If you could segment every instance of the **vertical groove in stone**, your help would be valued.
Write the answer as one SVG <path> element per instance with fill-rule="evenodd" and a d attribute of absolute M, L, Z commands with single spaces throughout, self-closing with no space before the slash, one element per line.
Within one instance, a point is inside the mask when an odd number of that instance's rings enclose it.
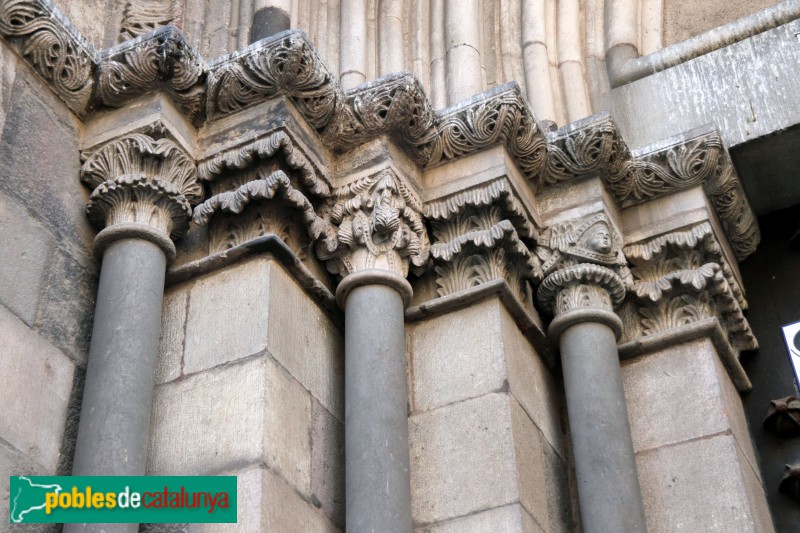
<path fill-rule="evenodd" d="M 430 0 L 430 53 L 431 57 L 430 62 L 431 80 L 430 84 L 431 94 L 431 103 L 435 109 L 441 109 L 447 106 L 445 71 L 444 19 L 444 0 Z"/>
<path fill-rule="evenodd" d="M 428 95 L 432 95 L 431 83 L 431 69 L 430 65 L 431 61 L 430 43 L 431 31 L 431 21 L 429 17 L 431 0 L 411 0 L 411 7 L 409 10 L 410 25 L 412 38 L 411 47 L 411 70 L 416 77 L 420 80 Z"/>
<path fill-rule="evenodd" d="M 341 0 L 340 19 L 340 82 L 343 89 L 347 90 L 366 82 L 366 35 L 367 31 L 366 0 Z"/>

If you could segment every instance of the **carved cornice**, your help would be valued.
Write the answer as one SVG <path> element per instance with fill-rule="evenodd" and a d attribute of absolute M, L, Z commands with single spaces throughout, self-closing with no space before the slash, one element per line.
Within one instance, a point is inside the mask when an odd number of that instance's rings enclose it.
<path fill-rule="evenodd" d="M 647 336 L 677 328 L 709 318 L 716 318 L 724 330 L 731 348 L 735 351 L 756 349 L 758 344 L 743 314 L 746 303 L 738 282 L 725 260 L 720 247 L 715 238 L 710 224 L 705 222 L 688 229 L 657 237 L 646 242 L 630 245 L 624 249 L 633 266 L 632 273 L 634 280 L 632 308 L 626 319 L 630 326 L 626 329 L 630 334 Z"/>
<path fill-rule="evenodd" d="M 263 41 L 242 51 L 225 56 L 209 66 L 207 86 L 207 116 L 211 119 L 222 117 L 275 97 L 284 96 L 291 100 L 311 126 L 319 130 L 328 125 L 342 103 L 342 93 L 336 84 L 334 76 L 325 68 L 305 34 L 297 31 L 286 31 L 278 34 L 269 40 Z"/>
<path fill-rule="evenodd" d="M 182 28 L 183 24 L 182 17 L 182 10 L 184 2 L 180 0 L 127 0 L 125 5 L 120 33 L 118 41 L 123 42 L 153 31 L 162 26 L 170 25 Z"/>
<path fill-rule="evenodd" d="M 0 33 L 19 54 L 45 81 L 73 112 L 80 116 L 84 115 L 88 107 L 92 92 L 93 78 L 93 69 L 96 62 L 95 51 L 85 39 L 48 0 L 3 0 L 0 4 Z"/>
<path fill-rule="evenodd" d="M 98 104 L 110 107 L 122 107 L 136 97 L 161 90 L 170 96 L 175 103 L 192 121 L 197 122 L 202 112 L 202 105 L 205 91 L 203 62 L 201 58 L 188 43 L 182 33 L 176 28 L 168 26 L 160 28 L 152 33 L 115 47 L 103 53 L 99 67 L 96 96 Z"/>
<path fill-rule="evenodd" d="M 278 131 L 244 146 L 217 154 L 212 158 L 199 164 L 197 171 L 199 180 L 209 182 L 214 181 L 227 170 L 232 169 L 240 170 L 252 166 L 260 159 L 266 160 L 280 153 L 283 157 L 288 167 L 295 171 L 301 184 L 312 194 L 321 197 L 328 197 L 331 192 L 326 172 L 312 164 L 304 154 L 296 148 L 289 135 L 282 131 Z"/>
<path fill-rule="evenodd" d="M 196 179 L 194 163 L 176 144 L 167 139 L 155 139 L 143 134 L 133 134 L 108 143 L 95 152 L 88 154 L 81 170 L 81 180 L 94 190 L 86 213 L 94 223 L 107 226 L 124 223 L 139 223 L 148 225 L 176 239 L 186 232 L 191 211 L 189 205 L 202 199 L 202 188 Z"/>
<path fill-rule="evenodd" d="M 742 260 L 753 253 L 760 239 L 758 226 L 739 179 L 721 139 L 716 131 L 702 130 L 668 140 L 653 149 L 632 153 L 625 144 L 614 121 L 604 113 L 572 124 L 548 136 L 547 161 L 537 181 L 540 186 L 551 185 L 593 174 L 599 175 L 620 206 L 624 208 L 699 185 L 703 187 L 720 219 L 738 259 Z"/>
<path fill-rule="evenodd" d="M 213 215 L 220 213 L 239 214 L 243 212 L 248 205 L 254 202 L 275 199 L 298 212 L 310 238 L 326 250 L 333 250 L 337 247 L 336 235 L 328 222 L 318 216 L 311 202 L 299 191 L 292 186 L 290 180 L 284 172 L 278 170 L 265 177 L 246 183 L 234 191 L 229 191 L 216 195 L 194 208 L 193 221 L 200 226 L 208 225 Z M 235 242 L 234 245 L 242 242 Z"/>
<path fill-rule="evenodd" d="M 336 229 L 339 246 L 334 250 L 317 248 L 317 255 L 326 262 L 330 272 L 345 277 L 349 274 L 372 269 L 387 270 L 406 277 L 409 267 L 418 275 L 427 267 L 430 251 L 428 235 L 421 215 L 422 207 L 419 201 L 392 169 L 385 169 L 377 173 L 336 189 L 333 194 L 334 205 L 327 210 L 327 218 Z"/>

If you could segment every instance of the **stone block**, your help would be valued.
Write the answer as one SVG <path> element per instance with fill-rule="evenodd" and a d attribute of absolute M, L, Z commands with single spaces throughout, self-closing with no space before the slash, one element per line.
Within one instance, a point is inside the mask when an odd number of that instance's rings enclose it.
<path fill-rule="evenodd" d="M 287 372 L 266 355 L 197 374 L 184 379 L 156 387 L 151 432 L 148 472 L 157 475 L 191 475 L 217 473 L 235 465 L 263 462 L 290 482 L 303 494 L 310 493 L 311 463 L 310 441 L 311 429 L 311 397 Z"/>
<path fill-rule="evenodd" d="M 735 441 L 731 435 L 722 434 L 716 436 L 641 452 L 637 454 L 637 467 L 641 486 L 648 532 L 652 533 L 682 531 L 725 532 L 745 532 L 764 531 L 756 527 L 756 513 L 750 502 L 745 488 L 746 482 L 743 468 L 748 466 L 739 461 Z"/>
<path fill-rule="evenodd" d="M 9 499 L 9 476 L 15 475 L 51 475 L 53 472 L 31 461 L 19 452 L 0 441 L 0 478 L 3 482 L 0 482 L 0 524 L 4 525 L 9 524 L 9 514 L 11 509 Z"/>
<path fill-rule="evenodd" d="M 718 433 L 728 430 L 732 427 L 731 412 L 723 397 L 722 383 L 730 378 L 719 373 L 716 352 L 711 340 L 702 339 L 671 347 L 622 363 L 622 374 L 634 447 L 636 451 L 646 450 Z"/>
<path fill-rule="evenodd" d="M 479 511 L 518 502 L 517 474 L 508 395 L 493 393 L 411 416 L 409 422 L 412 506 L 414 523 L 433 524 Z"/>
<path fill-rule="evenodd" d="M 504 388 L 506 383 L 506 370 L 503 355 L 503 341 L 500 327 L 498 299 L 488 299 L 467 308 L 450 312 L 415 325 L 410 328 L 409 348 L 412 354 L 412 412 L 425 411 L 463 400 L 480 396 Z"/>
<path fill-rule="evenodd" d="M 29 325 L 33 324 L 47 260 L 54 244 L 52 236 L 40 223 L 35 220 L 17 200 L 5 194 L 0 194 L 0 240 L 3 244 L 0 254 L 0 302 Z"/>
<path fill-rule="evenodd" d="M 184 350 L 184 345 L 188 297 L 190 286 L 182 285 L 178 287 L 171 287 L 165 293 L 162 314 L 161 330 L 159 344 L 159 354 L 157 359 L 155 379 L 157 384 L 172 381 L 181 375 Z"/>
<path fill-rule="evenodd" d="M 460 518 L 429 527 L 415 529 L 415 533 L 461 533 L 465 532 L 476 533 L 537 533 L 547 531 L 539 526 L 521 505 L 515 504 L 477 513 L 464 518 Z"/>
<path fill-rule="evenodd" d="M 690 0 L 665 0 L 663 9 L 664 41 L 667 46 L 680 42 L 705 32 L 735 21 L 743 17 L 750 15 L 777 3 L 777 0 L 714 0 L 702 2 L 694 2 Z"/>
<path fill-rule="evenodd" d="M 312 496 L 320 505 L 322 510 L 337 527 L 344 528 L 345 522 L 345 485 L 344 426 L 317 401 L 312 400 L 312 445 L 311 482 Z"/>
<path fill-rule="evenodd" d="M 547 483 L 547 475 L 544 461 L 543 446 L 550 446 L 543 442 L 543 437 L 530 418 L 512 395 L 509 400 L 516 469 L 519 482 L 519 499 L 524 508 L 541 524 L 549 524 L 548 501 L 549 487 Z"/>
<path fill-rule="evenodd" d="M 272 263 L 270 269 L 269 329 L 267 343 L 268 352 L 331 413 L 340 421 L 344 421 L 344 345 L 342 333 L 322 310 L 277 263 Z"/>
<path fill-rule="evenodd" d="M 34 326 L 44 337 L 79 363 L 85 363 L 88 353 L 92 330 L 98 279 L 93 264 L 88 268 L 61 249 L 57 249 L 50 256 L 47 265 Z"/>
<path fill-rule="evenodd" d="M 564 458 L 564 431 L 562 424 L 564 406 L 563 393 L 557 389 L 554 377 L 528 340 L 523 336 L 512 317 L 503 306 L 499 304 L 501 329 L 501 335 L 507 368 L 507 374 L 510 391 L 543 434 L 548 443 Z"/>
<path fill-rule="evenodd" d="M 0 437 L 23 454 L 50 472 L 54 471 L 57 465 L 69 400 L 73 382 L 74 364 L 69 358 L 42 338 L 6 309 L 0 305 L 0 373 L 4 384 L 0 389 L 0 403 L 3 407 L 3 415 L 0 419 Z"/>
<path fill-rule="evenodd" d="M 334 533 L 339 531 L 321 512 L 295 492 L 289 484 L 269 470 L 256 467 L 247 470 L 229 473 L 237 475 L 238 522 L 234 524 L 190 524 L 188 530 L 192 533 L 243 532 L 254 532 L 259 531 L 289 533 Z"/>
<path fill-rule="evenodd" d="M 266 347 L 266 336 L 270 318 L 268 310 L 270 262 L 256 259 L 211 274 L 196 281 L 190 291 L 185 345 L 184 372 L 190 374 L 263 351 Z"/>

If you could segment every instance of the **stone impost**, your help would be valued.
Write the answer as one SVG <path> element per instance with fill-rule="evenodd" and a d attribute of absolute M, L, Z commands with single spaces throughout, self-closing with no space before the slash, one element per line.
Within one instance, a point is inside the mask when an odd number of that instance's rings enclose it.
<path fill-rule="evenodd" d="M 554 316 L 547 333 L 559 344 L 577 479 L 580 510 L 584 529 L 588 532 L 638 532 L 646 530 L 642 501 L 618 357 L 617 341 L 622 331 L 622 322 L 612 310 L 624 299 L 630 275 L 619 248 L 620 242 L 604 215 L 598 214 L 576 222 L 569 222 L 549 229 L 542 237 L 545 277 L 538 288 L 537 299 L 543 309 Z"/>
<path fill-rule="evenodd" d="M 82 169 L 82 180 L 94 189 L 86 211 L 90 219 L 105 228 L 95 238 L 94 249 L 102 263 L 72 475 L 145 475 L 155 365 L 158 346 L 166 264 L 174 257 L 175 249 L 171 239 L 186 231 L 191 210 L 190 203 L 200 199 L 201 190 L 195 179 L 194 164 L 175 144 L 166 139 L 157 140 L 143 134 L 134 134 L 108 143 L 88 157 Z M 99 531 L 134 532 L 138 530 L 138 524 L 67 524 L 64 531 L 73 532 Z"/>
<path fill-rule="evenodd" d="M 328 259 L 328 267 L 343 277 L 337 289 L 336 299 L 345 312 L 345 454 L 346 520 L 348 532 L 386 532 L 409 533 L 412 529 L 408 438 L 407 387 L 404 311 L 411 301 L 412 289 L 406 277 L 410 266 L 416 270 L 426 266 L 429 252 L 428 237 L 420 216 L 421 207 L 418 200 L 392 169 L 386 169 L 333 191 L 337 201 L 329 213 L 329 219 L 336 230 L 338 248 L 332 253 L 317 251 Z"/>

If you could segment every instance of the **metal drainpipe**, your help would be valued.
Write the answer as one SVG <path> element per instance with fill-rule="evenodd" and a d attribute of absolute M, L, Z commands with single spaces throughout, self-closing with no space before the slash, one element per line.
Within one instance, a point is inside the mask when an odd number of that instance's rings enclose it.
<path fill-rule="evenodd" d="M 386 270 L 364 270 L 346 276 L 337 288 L 337 300 L 345 312 L 345 407 L 346 515 L 348 532 L 410 533 L 412 529 L 408 437 L 407 386 L 404 317 L 404 310 L 411 301 L 412 290 L 408 281 L 401 275 Z"/>

